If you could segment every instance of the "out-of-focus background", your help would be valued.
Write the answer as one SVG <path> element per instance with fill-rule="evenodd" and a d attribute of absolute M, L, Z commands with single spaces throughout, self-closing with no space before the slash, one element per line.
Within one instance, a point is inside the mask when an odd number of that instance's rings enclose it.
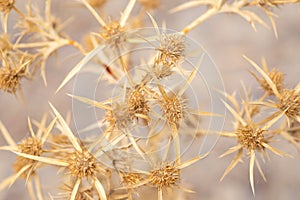
<path fill-rule="evenodd" d="M 293 87 L 299 82 L 300 72 L 300 4 L 295 4 L 274 8 L 275 13 L 279 16 L 276 20 L 278 31 L 278 40 L 274 35 L 271 28 L 269 30 L 259 25 L 256 33 L 248 23 L 238 16 L 226 14 L 218 15 L 206 21 L 187 35 L 201 44 L 209 54 L 221 73 L 227 92 L 240 91 L 243 80 L 248 87 L 252 85 L 253 91 L 257 91 L 258 86 L 248 72 L 250 66 L 241 56 L 246 55 L 259 64 L 263 55 L 266 59 L 269 67 L 276 67 L 285 73 L 286 86 Z M 248 160 L 244 159 L 245 163 L 240 163 L 223 181 L 219 182 L 220 177 L 233 158 L 232 155 L 219 159 L 218 156 L 235 144 L 234 140 L 221 138 L 208 158 L 184 170 L 183 175 L 183 181 L 189 182 L 190 188 L 196 191 L 195 195 L 190 195 L 188 199 L 230 200 L 235 199 L 243 200 L 256 199 L 260 200 L 265 199 L 283 200 L 300 198 L 300 154 L 292 145 L 286 142 L 274 145 L 292 155 L 294 158 L 280 157 L 270 153 L 271 160 L 261 164 L 267 178 L 266 184 L 255 169 L 255 183 L 256 193 L 254 198 L 251 192 L 248 175 Z M 28 116 L 37 120 L 41 119 L 43 113 L 50 111 L 48 101 L 53 103 L 62 114 L 71 110 L 71 99 L 64 93 L 72 93 L 72 82 L 65 87 L 61 92 L 55 95 L 55 91 L 65 76 L 76 64 L 82 57 L 73 48 L 63 48 L 47 62 L 46 73 L 49 87 L 44 86 L 41 77 L 37 76 L 31 81 L 24 80 L 22 84 L 26 104 L 12 95 L 0 92 L 0 119 L 12 135 L 15 140 L 19 141 L 28 134 L 27 121 Z M 90 31 L 98 31 L 99 27 L 93 16 L 77 1 L 67 1 L 53 0 L 52 13 L 62 20 L 71 19 L 64 30 L 75 40 L 82 41 L 83 35 Z M 168 15 L 168 10 L 184 2 L 183 0 L 161 0 L 161 6 L 152 13 L 160 25 L 164 20 L 169 29 L 180 30 L 199 15 L 203 10 L 199 7 Z M 19 180 L 10 188 L 0 192 L 0 199 L 6 200 L 29 199 L 27 192 L 24 188 L 24 181 Z M 15 157 L 9 153 L 0 152 L 0 181 L 12 174 L 12 164 Z M 112 18 L 118 19 L 120 11 L 126 6 L 127 0 L 109 0 L 100 12 L 112 13 Z M 13 11 L 9 18 L 10 28 L 14 26 L 16 16 Z M 16 5 L 20 10 L 24 9 L 27 1 L 17 1 Z M 42 8 L 44 1 L 32 1 Z M 5 145 L 4 139 L 0 136 L 0 146 Z M 231 123 L 229 120 L 225 125 L 225 129 L 230 127 Z M 150 20 L 148 19 L 144 22 L 150 26 Z M 261 12 L 261 17 L 266 17 Z"/>

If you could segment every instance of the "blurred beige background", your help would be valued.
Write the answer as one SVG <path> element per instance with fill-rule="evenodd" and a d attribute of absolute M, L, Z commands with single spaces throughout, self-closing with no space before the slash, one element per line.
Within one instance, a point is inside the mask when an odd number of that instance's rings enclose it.
<path fill-rule="evenodd" d="M 244 54 L 259 63 L 262 56 L 266 58 L 270 67 L 277 67 L 286 74 L 285 79 L 287 85 L 293 87 L 299 82 L 300 72 L 300 5 L 279 7 L 275 12 L 280 17 L 276 19 L 279 37 L 277 40 L 272 31 L 258 25 L 258 29 L 255 33 L 250 25 L 238 16 L 222 14 L 212 18 L 202 24 L 188 35 L 203 45 L 221 72 L 228 93 L 240 89 L 240 81 L 242 80 L 253 87 L 254 92 L 258 87 L 253 78 L 248 75 L 249 64 L 241 57 Z M 244 200 L 255 199 L 292 200 L 300 198 L 300 173 L 299 169 L 300 163 L 300 155 L 295 148 L 286 142 L 280 142 L 280 149 L 294 156 L 293 159 L 277 156 L 270 153 L 271 160 L 262 165 L 267 179 L 266 184 L 255 169 L 255 179 L 256 197 L 252 196 L 248 176 L 248 161 L 239 164 L 220 184 L 219 180 L 224 171 L 234 157 L 230 156 L 220 159 L 218 158 L 224 151 L 235 144 L 235 140 L 225 139 L 220 139 L 211 155 L 206 159 L 188 168 L 183 174 L 183 180 L 187 180 L 197 193 L 188 199 L 230 200 L 235 199 Z M 26 101 L 26 105 L 11 95 L 0 93 L 0 119 L 5 125 L 15 140 L 19 141 L 27 135 L 27 115 L 35 119 L 40 119 L 44 112 L 49 111 L 48 101 L 52 102 L 63 114 L 71 109 L 71 99 L 64 94 L 72 92 L 72 82 L 55 96 L 54 92 L 65 76 L 80 59 L 76 51 L 70 48 L 63 48 L 58 53 L 57 57 L 53 56 L 48 62 L 47 77 L 49 85 L 45 88 L 40 77 L 35 77 L 33 81 L 23 81 L 23 90 Z M 88 11 L 74 1 L 67 1 L 53 0 L 53 14 L 63 20 L 72 16 L 72 20 L 64 30 L 76 40 L 82 41 L 83 35 L 89 31 L 98 31 L 98 24 Z M 168 10 L 184 1 L 174 0 L 162 0 L 162 6 L 152 13 L 160 25 L 164 19 L 167 23 L 168 28 L 180 30 L 189 22 L 198 16 L 199 8 L 189 10 L 170 15 L 166 14 Z M 24 181 L 17 181 L 11 188 L 0 192 L 0 199 L 7 200 L 29 199 L 27 193 L 23 187 Z M 12 173 L 11 165 L 14 158 L 12 154 L 0 152 L 0 181 Z M 127 0 L 109 0 L 103 9 L 118 18 L 119 11 L 123 10 Z M 17 7 L 23 10 L 24 1 L 17 1 Z M 11 27 L 14 21 L 15 13 L 10 16 Z M 2 137 L 0 137 L 0 145 L 6 145 Z M 40 0 L 37 4 L 44 5 Z M 227 127 L 232 123 L 227 122 Z M 146 23 L 150 24 L 148 18 Z"/>

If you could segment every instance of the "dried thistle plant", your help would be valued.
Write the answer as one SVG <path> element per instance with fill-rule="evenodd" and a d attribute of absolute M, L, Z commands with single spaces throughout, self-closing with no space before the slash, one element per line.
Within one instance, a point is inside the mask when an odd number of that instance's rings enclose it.
<path fill-rule="evenodd" d="M 8 55 L 1 51 L 2 67 L 1 65 L 0 72 L 0 89 L 4 91 L 9 93 L 13 93 L 15 96 L 18 91 L 21 91 L 21 79 L 25 78 L 29 79 L 31 75 L 30 76 L 29 65 L 31 64 L 33 57 L 25 53 L 20 57 L 18 54 L 16 57 L 11 57 L 8 53 Z"/>
<path fill-rule="evenodd" d="M 271 89 L 272 93 L 274 94 L 276 98 L 276 102 L 256 102 L 256 103 L 267 106 L 267 107 L 276 108 L 280 110 L 281 111 L 277 111 L 280 112 L 286 115 L 288 120 L 295 120 L 299 122 L 300 122 L 300 98 L 299 94 L 300 90 L 300 83 L 293 89 L 281 88 L 282 83 L 274 82 L 278 80 L 273 78 L 258 66 L 255 62 L 248 58 L 244 56 L 244 57 L 257 71 L 263 78 L 264 82 L 268 84 L 268 85 Z"/>
<path fill-rule="evenodd" d="M 277 69 L 276 68 L 272 68 L 269 72 L 268 67 L 265 58 L 263 58 L 262 61 L 262 67 L 265 72 L 275 85 L 278 91 L 281 92 L 284 87 L 284 74 Z M 260 84 L 262 89 L 268 94 L 266 95 L 274 95 L 272 88 L 270 87 L 268 83 L 264 78 L 260 78 L 255 75 L 255 73 L 251 72 L 250 72 L 258 82 Z"/>
<path fill-rule="evenodd" d="M 7 130 L 0 121 L 0 128 L 3 135 L 9 146 L 0 147 L 1 150 L 11 151 L 11 152 L 29 155 L 34 156 L 38 158 L 42 156 L 43 153 L 45 153 L 44 145 L 50 132 L 52 129 L 56 120 L 55 119 L 50 123 L 48 127 L 44 127 L 46 120 L 46 116 L 45 114 L 40 124 L 37 125 L 38 129 L 35 134 L 33 130 L 31 121 L 28 117 L 28 124 L 30 135 L 30 137 L 25 138 L 20 144 L 16 144 Z M 37 169 L 41 167 L 41 163 L 35 160 L 21 156 L 18 156 L 15 161 L 13 165 L 14 174 L 1 182 L 0 186 L 0 190 L 2 190 L 6 187 L 10 187 L 17 179 L 22 178 L 26 179 L 28 190 L 30 195 L 34 200 L 35 196 L 41 199 L 43 195 L 41 190 L 41 186 L 39 178 L 37 173 Z M 36 183 L 35 184 L 36 194 L 33 193 L 33 187 L 32 182 Z"/>
<path fill-rule="evenodd" d="M 254 30 L 256 30 L 255 22 L 268 28 L 268 26 L 264 20 L 260 18 L 258 14 L 257 14 L 249 8 L 253 7 L 262 9 L 269 18 L 273 27 L 276 37 L 278 37 L 277 30 L 274 18 L 275 14 L 273 13 L 272 8 L 277 7 L 280 5 L 296 3 L 300 1 L 298 0 L 275 1 L 271 0 L 256 0 L 252 1 L 242 0 L 233 1 L 227 0 L 215 0 L 211 1 L 199 0 L 194 1 L 189 1 L 180 5 L 176 7 L 171 10 L 172 13 L 188 9 L 195 7 L 203 6 L 207 6 L 207 10 L 196 19 L 186 26 L 182 31 L 185 35 L 204 21 L 218 14 L 225 13 L 230 13 L 235 14 L 240 16 L 250 23 Z"/>
<path fill-rule="evenodd" d="M 207 157 L 209 153 L 202 155 L 197 156 L 187 161 L 181 163 L 171 162 L 166 161 L 169 150 L 170 145 L 169 144 L 163 158 L 161 158 L 161 162 L 156 166 L 152 164 L 150 171 L 144 171 L 138 170 L 138 174 L 137 179 L 121 188 L 119 189 L 126 189 L 128 190 L 137 189 L 143 186 L 153 187 L 157 189 L 158 200 L 163 200 L 163 192 L 168 192 L 168 189 L 173 188 L 171 189 L 177 188 L 184 192 L 192 192 L 190 189 L 184 188 L 181 184 L 181 170 L 183 170 L 189 166 Z M 146 178 L 141 179 L 141 176 Z M 150 164 L 151 166 L 151 161 Z"/>
<path fill-rule="evenodd" d="M 1 191 L 15 183 L 19 179 L 24 179 L 31 199 L 35 199 L 108 200 L 142 199 L 145 191 L 150 192 L 152 199 L 189 199 L 179 194 L 193 193 L 183 185 L 183 170 L 206 157 L 209 153 L 202 155 L 197 155 L 186 161 L 185 156 L 190 154 L 190 147 L 186 140 L 186 132 L 191 132 L 193 143 L 196 136 L 217 131 L 197 129 L 202 116 L 220 116 L 213 113 L 194 110 L 187 93 L 198 72 L 209 67 L 201 64 L 204 56 L 191 56 L 189 50 L 190 44 L 186 34 L 212 16 L 223 13 L 232 13 L 240 16 L 250 23 L 256 31 L 256 24 L 269 27 L 258 11 L 260 8 L 269 19 L 277 38 L 276 18 L 275 9 L 282 5 L 296 3 L 300 0 L 236 0 L 188 1 L 171 10 L 174 14 L 179 11 L 196 7 L 203 7 L 206 11 L 180 31 L 168 32 L 164 22 L 161 30 L 155 18 L 161 16 L 168 3 L 157 0 L 126 0 L 124 10 L 106 14 L 111 2 L 106 0 L 80 0 L 80 9 L 84 6 L 100 25 L 96 29 L 85 32 L 83 42 L 74 41 L 64 29 L 68 22 L 60 19 L 52 8 L 52 0 L 44 1 L 44 9 L 40 9 L 33 1 L 28 2 L 24 11 L 12 0 L 0 1 L 1 20 L 3 31 L 0 35 L 1 66 L 0 71 L 0 91 L 22 96 L 23 79 L 32 79 L 39 70 L 46 85 L 46 72 L 47 60 L 64 47 L 72 47 L 78 50 L 78 54 L 85 57 L 69 72 L 58 88 L 56 93 L 63 87 L 86 66 L 94 65 L 103 70 L 103 80 L 119 89 L 117 94 L 107 97 L 102 93 L 94 99 L 105 99 L 100 102 L 96 100 L 71 94 L 72 98 L 103 111 L 100 120 L 84 129 L 92 132 L 92 136 L 85 137 L 70 128 L 71 116 L 62 117 L 55 107 L 51 104 L 53 120 L 46 126 L 48 119 L 44 116 L 40 122 L 28 119 L 29 135 L 17 144 L 0 121 L 0 130 L 8 145 L 0 147 L 0 150 L 14 153 L 17 157 L 12 166 L 13 174 L 0 182 Z M 264 95 L 253 101 L 253 93 L 242 84 L 243 93 L 238 100 L 236 93 L 230 94 L 222 92 L 229 102 L 223 104 L 234 117 L 234 125 L 231 131 L 218 131 L 218 135 L 235 139 L 237 144 L 219 157 L 237 153 L 222 176 L 221 181 L 245 156 L 249 161 L 249 177 L 251 188 L 254 195 L 254 164 L 265 181 L 266 179 L 258 160 L 269 159 L 268 151 L 281 156 L 290 156 L 272 146 L 277 138 L 283 138 L 300 150 L 300 110 L 299 83 L 292 89 L 286 87 L 284 73 L 275 68 L 269 68 L 265 59 L 262 59 L 262 67 L 258 66 L 255 62 L 245 57 L 255 70 L 249 73 L 257 80 Z M 54 177 L 60 179 L 60 184 L 54 188 L 51 182 L 42 182 L 38 176 L 49 168 L 55 168 L 58 172 Z M 186 70 L 186 64 L 190 58 L 200 60 L 193 70 Z M 136 56 L 135 51 L 145 44 L 153 51 Z M 14 28 L 7 18 L 12 11 L 16 15 Z M 173 85 L 173 78 L 178 75 L 185 80 L 178 85 Z M 148 18 L 152 24 L 152 30 L 156 33 L 149 36 L 147 32 Z M 80 20 L 71 23 L 75 28 Z M 63 11 L 74 9 L 66 6 Z M 58 62 L 66 62 L 58 56 Z M 65 57 L 67 52 L 59 51 Z M 55 69 L 55 73 L 60 73 L 59 69 Z"/>
<path fill-rule="evenodd" d="M 271 119 L 269 117 L 258 122 L 255 122 L 255 118 L 251 114 L 251 108 L 253 105 L 247 106 L 251 102 L 243 101 L 241 106 L 236 110 L 224 101 L 226 107 L 234 117 L 234 131 L 230 132 L 221 132 L 221 136 L 237 138 L 237 145 L 231 148 L 219 157 L 226 156 L 235 152 L 237 153 L 233 160 L 225 171 L 221 179 L 221 180 L 240 162 L 243 157 L 243 152 L 246 151 L 246 154 L 249 158 L 249 179 L 253 194 L 255 194 L 254 185 L 254 165 L 256 165 L 263 179 L 266 181 L 265 176 L 257 159 L 257 155 L 260 155 L 263 160 L 265 155 L 268 159 L 268 154 L 266 151 L 268 150 L 280 156 L 290 156 L 283 152 L 282 152 L 271 146 L 272 139 L 277 132 L 277 130 L 272 130 L 271 127 L 285 114 L 283 113 Z M 237 101 L 234 96 L 227 95 L 229 99 L 234 105 Z"/>

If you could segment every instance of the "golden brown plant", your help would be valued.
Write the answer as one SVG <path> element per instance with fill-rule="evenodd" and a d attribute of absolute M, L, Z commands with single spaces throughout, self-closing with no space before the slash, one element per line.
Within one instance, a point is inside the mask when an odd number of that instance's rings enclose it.
<path fill-rule="evenodd" d="M 272 90 L 272 92 L 275 96 L 277 101 L 273 102 L 263 102 L 262 100 L 254 103 L 267 106 L 267 107 L 279 109 L 276 115 L 280 115 L 278 113 L 282 113 L 285 114 L 288 120 L 295 120 L 299 122 L 300 122 L 300 93 L 299 95 L 300 89 L 300 83 L 293 89 L 282 88 L 280 91 L 278 87 L 274 81 L 278 79 L 272 80 L 271 77 L 263 70 L 253 61 L 245 56 L 244 57 L 257 71 L 263 78 L 264 80 Z M 276 114 L 275 112 L 274 117 Z"/>
<path fill-rule="evenodd" d="M 34 156 L 38 158 L 45 152 L 44 145 L 49 135 L 49 134 L 53 127 L 56 119 L 51 122 L 48 127 L 44 127 L 47 119 L 45 114 L 40 124 L 37 125 L 38 131 L 37 129 L 36 134 L 33 130 L 31 121 L 28 117 L 28 124 L 30 135 L 30 137 L 25 138 L 20 144 L 16 144 L 7 130 L 0 121 L 0 129 L 3 135 L 9 146 L 0 147 L 1 150 L 5 150 L 13 152 L 17 154 L 19 153 L 22 154 L 30 155 Z M 2 190 L 6 187 L 10 187 L 17 179 L 22 178 L 26 179 L 27 185 L 28 190 L 31 198 L 35 199 L 35 195 L 41 200 L 43 196 L 41 189 L 40 181 L 36 170 L 42 166 L 42 164 L 36 160 L 35 160 L 21 156 L 17 156 L 17 157 L 13 165 L 14 173 L 13 175 L 7 178 L 1 182 L 0 186 L 0 190 Z M 33 193 L 33 189 L 32 180 L 35 183 L 36 193 Z"/>
<path fill-rule="evenodd" d="M 256 100 L 252 100 L 256 93 L 250 91 L 242 84 L 243 93 L 239 101 L 236 97 L 236 92 L 231 95 L 222 92 L 232 105 L 223 103 L 234 117 L 234 125 L 231 131 L 200 130 L 198 127 L 201 116 L 217 116 L 213 113 L 194 110 L 188 94 L 192 82 L 197 84 L 196 75 L 210 69 L 205 62 L 200 69 L 200 64 L 206 54 L 194 56 L 198 52 L 205 52 L 203 48 L 195 49 L 187 37 L 190 31 L 211 17 L 222 13 L 238 15 L 246 20 L 256 30 L 257 24 L 269 27 L 259 10 L 268 17 L 277 38 L 276 18 L 275 9 L 282 5 L 296 3 L 300 0 L 205 0 L 187 1 L 170 11 L 175 12 L 201 6 L 203 12 L 180 31 L 167 31 L 165 21 L 160 29 L 154 17 L 161 17 L 168 3 L 160 0 L 128 0 L 114 3 L 126 6 L 123 11 L 110 11 L 110 0 L 79 0 L 80 8 L 84 6 L 100 25 L 84 33 L 84 46 L 70 37 L 81 36 L 80 23 L 90 23 L 81 16 L 75 16 L 73 22 L 57 17 L 59 10 L 53 10 L 52 0 L 45 0 L 42 9 L 31 0 L 27 2 L 24 9 L 14 0 L 0 0 L 1 21 L 3 30 L 0 34 L 1 65 L 0 70 L 0 90 L 17 95 L 22 95 L 23 79 L 31 79 L 39 71 L 46 85 L 46 67 L 51 65 L 46 63 L 57 54 L 58 62 L 64 63 L 70 55 L 63 47 L 74 47 L 79 56 L 85 56 L 69 73 L 58 87 L 57 92 L 69 82 L 73 77 L 81 72 L 104 72 L 94 85 L 105 83 L 117 87 L 119 93 L 106 97 L 107 88 L 93 99 L 105 99 L 100 102 L 88 98 L 72 95 L 68 95 L 95 108 L 100 108 L 101 118 L 81 131 L 72 131 L 70 127 L 70 116 L 62 117 L 55 107 L 50 104 L 54 118 L 47 127 L 45 115 L 40 122 L 28 120 L 29 134 L 17 144 L 0 121 L 0 130 L 8 145 L 0 147 L 0 150 L 11 152 L 17 156 L 12 166 L 13 174 L 0 182 L 0 191 L 12 185 L 19 179 L 24 179 L 31 199 L 40 200 L 47 198 L 48 193 L 51 199 L 92 200 L 130 200 L 144 198 L 143 192 L 150 192 L 150 199 L 154 199 L 153 191 L 157 191 L 157 199 L 189 199 L 182 195 L 192 191 L 183 187 L 183 170 L 207 156 L 208 154 L 196 156 L 185 162 L 185 155 L 190 156 L 190 147 L 186 139 L 192 137 L 192 143 L 199 147 L 196 136 L 212 132 L 235 140 L 237 144 L 225 152 L 222 156 L 237 153 L 222 176 L 221 181 L 245 156 L 249 161 L 249 177 L 251 188 L 254 194 L 254 164 L 262 177 L 266 181 L 258 159 L 269 158 L 268 151 L 281 156 L 290 156 L 272 147 L 277 137 L 282 137 L 300 150 L 300 83 L 294 88 L 287 88 L 284 82 L 284 74 L 275 68 L 269 68 L 264 58 L 261 67 L 245 56 L 256 71 L 251 73 L 260 85 L 264 94 Z M 55 168 L 59 173 L 60 187 L 52 187 L 52 181 L 40 182 L 39 176 L 42 168 L 48 173 L 47 168 Z M 63 12 L 73 11 L 68 5 L 55 2 Z M 186 69 L 195 58 L 201 60 L 192 71 Z M 183 84 L 173 85 L 179 75 L 184 79 Z M 60 69 L 54 68 L 55 75 L 61 73 Z M 59 189 L 60 193 L 52 195 L 53 190 Z M 152 23 L 152 28 L 147 29 L 148 21 Z M 71 22 L 71 29 L 64 29 Z M 14 113 L 3 113 L 8 117 Z M 151 52 L 141 52 L 151 48 Z M 7 20 L 12 13 L 14 18 Z M 90 131 L 92 135 L 83 135 Z M 190 20 L 189 12 L 186 19 Z M 36 95 L 33 90 L 30 95 Z"/>
<path fill-rule="evenodd" d="M 70 196 L 70 200 L 75 200 L 80 186 L 84 180 L 88 180 L 92 186 L 96 189 L 100 199 L 102 200 L 106 200 L 107 198 L 105 190 L 98 178 L 98 176 L 106 172 L 98 163 L 93 155 L 80 144 L 77 139 L 73 134 L 66 122 L 55 108 L 50 104 L 53 111 L 58 121 L 64 132 L 68 137 L 73 146 L 73 153 L 69 157 L 61 158 L 56 158 L 37 156 L 25 153 L 19 152 L 14 152 L 19 156 L 36 161 L 42 162 L 42 163 L 50 165 L 57 166 L 64 168 L 69 171 L 70 177 L 75 179 L 75 183 L 72 186 L 72 192 Z"/>
<path fill-rule="evenodd" d="M 251 1 L 245 0 L 238 0 L 234 1 L 226 0 L 214 0 L 210 1 L 201 0 L 189 1 L 178 6 L 171 10 L 172 13 L 192 8 L 194 7 L 205 6 L 207 7 L 206 11 L 193 21 L 185 27 L 182 31 L 185 35 L 204 21 L 218 14 L 225 13 L 230 13 L 235 14 L 240 16 L 250 23 L 254 30 L 256 30 L 255 23 L 268 27 L 264 20 L 255 12 L 250 9 L 256 7 L 261 9 L 269 18 L 273 27 L 276 36 L 278 38 L 276 25 L 274 19 L 275 15 L 271 9 L 271 8 L 286 4 L 290 4 L 299 2 L 299 0 L 286 0 L 282 1 L 264 0 L 255 0 Z"/>
<path fill-rule="evenodd" d="M 144 175 L 148 177 L 143 180 L 139 181 L 135 184 L 126 185 L 123 189 L 131 189 L 138 188 L 142 186 L 146 186 L 148 184 L 153 187 L 157 188 L 158 194 L 158 200 L 162 200 L 163 198 L 163 192 L 167 192 L 167 189 L 174 188 L 179 188 L 179 190 L 181 190 L 185 192 L 191 192 L 191 190 L 189 190 L 181 186 L 181 181 L 180 176 L 181 170 L 182 170 L 206 157 L 209 154 L 203 154 L 205 155 L 200 155 L 193 158 L 180 164 L 179 164 L 175 162 L 166 162 L 165 159 L 167 158 L 162 158 L 162 163 L 148 171 L 140 171 L 140 175 Z"/>
<path fill-rule="evenodd" d="M 33 57 L 32 57 L 26 53 L 24 53 L 21 55 L 17 55 L 17 53 L 13 54 L 15 52 L 12 52 L 6 55 L 5 53 L 1 51 L 2 66 L 0 68 L 0 89 L 6 92 L 15 94 L 15 96 L 17 92 L 21 90 L 21 79 L 25 78 L 29 79 L 30 77 L 29 66 L 31 63 L 33 59 Z"/>
<path fill-rule="evenodd" d="M 146 120 L 149 120 L 149 114 L 150 110 L 149 101 L 149 95 L 146 94 L 149 93 L 146 87 L 142 85 L 137 85 L 133 90 L 129 90 L 128 93 L 128 103 L 129 115 L 130 115 L 132 120 L 138 120 L 139 116 L 140 117 Z"/>
<path fill-rule="evenodd" d="M 19 49 L 27 49 L 34 50 L 34 58 L 38 64 L 34 66 L 34 71 L 40 68 L 45 85 L 47 85 L 46 78 L 46 62 L 49 57 L 55 52 L 59 49 L 65 46 L 72 46 L 78 49 L 83 53 L 85 53 L 85 51 L 80 44 L 73 40 L 63 33 L 62 34 L 62 29 L 64 26 L 59 23 L 57 19 L 52 15 L 51 11 L 52 1 L 50 0 L 46 0 L 45 5 L 44 16 L 35 11 L 36 9 L 30 2 L 27 6 L 27 13 L 18 13 L 21 15 L 19 21 L 18 19 L 17 27 L 21 32 L 16 44 L 14 44 L 14 48 Z M 29 37 L 29 39 L 23 42 L 25 37 Z"/>
<path fill-rule="evenodd" d="M 234 117 L 234 130 L 229 132 L 222 132 L 220 133 L 222 136 L 236 138 L 237 145 L 231 148 L 219 157 L 226 156 L 235 152 L 237 153 L 228 167 L 221 178 L 221 182 L 225 176 L 241 161 L 244 155 L 244 151 L 246 151 L 246 156 L 249 157 L 249 179 L 253 194 L 255 194 L 254 185 L 254 165 L 256 165 L 263 179 L 266 181 L 265 175 L 264 174 L 257 159 L 257 155 L 260 155 L 263 160 L 265 155 L 268 159 L 267 149 L 268 150 L 280 156 L 289 156 L 289 155 L 278 150 L 271 146 L 272 138 L 277 134 L 278 130 L 272 130 L 271 128 L 284 114 L 284 112 L 278 115 L 268 117 L 258 122 L 255 121 L 255 115 L 251 114 L 255 105 L 251 105 L 250 102 L 243 100 L 241 107 L 236 104 L 237 101 L 234 96 L 226 95 L 227 99 L 236 107 L 234 108 L 225 102 L 224 103 L 226 107 Z"/>
<path fill-rule="evenodd" d="M 262 61 L 262 67 L 264 71 L 272 81 L 275 85 L 278 91 L 281 92 L 284 87 L 284 74 L 277 69 L 275 68 L 271 68 L 273 69 L 269 70 L 265 58 L 263 58 Z M 264 78 L 260 78 L 255 75 L 255 73 L 250 71 L 250 72 L 259 83 L 260 84 L 262 89 L 268 94 L 266 95 L 274 95 L 272 88 L 270 87 L 268 83 Z"/>
<path fill-rule="evenodd" d="M 0 11 L 2 12 L 6 12 L 4 13 L 10 12 L 10 11 L 13 7 L 15 2 L 13 1 L 15 0 L 1 0 L 0 3 Z"/>

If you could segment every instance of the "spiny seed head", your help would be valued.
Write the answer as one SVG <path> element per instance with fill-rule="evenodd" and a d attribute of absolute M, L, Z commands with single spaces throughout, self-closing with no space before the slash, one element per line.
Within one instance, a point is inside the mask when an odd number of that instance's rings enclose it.
<path fill-rule="evenodd" d="M 127 185 L 133 185 L 138 183 L 144 179 L 138 174 L 136 173 L 121 173 L 122 179 L 124 184 L 125 183 Z"/>
<path fill-rule="evenodd" d="M 41 141 L 35 138 L 31 137 L 24 139 L 18 146 L 19 151 L 22 153 L 28 154 L 30 155 L 39 156 L 41 155 L 43 151 L 42 146 L 43 148 L 43 145 Z M 13 166 L 15 172 L 17 172 L 23 168 L 25 166 L 29 164 L 33 164 L 37 163 L 37 161 L 26 158 L 19 156 L 18 156 Z M 25 173 L 23 173 L 23 174 L 25 178 Z M 30 168 L 27 170 L 30 171 Z"/>
<path fill-rule="evenodd" d="M 17 93 L 15 92 L 21 88 L 20 80 L 24 75 L 16 70 L 17 69 L 12 69 L 8 67 L 1 67 L 0 70 L 0 89 L 6 92 L 11 93 Z"/>
<path fill-rule="evenodd" d="M 169 76 L 172 74 L 172 69 L 177 66 L 179 61 L 184 57 L 185 45 L 185 36 L 180 33 L 175 33 L 173 34 L 162 34 L 160 37 L 159 42 L 160 40 L 160 45 L 158 48 L 158 54 L 154 60 L 153 71 L 156 77 L 159 79 Z"/>
<path fill-rule="evenodd" d="M 176 183 L 180 180 L 180 170 L 175 167 L 174 164 L 167 164 L 167 165 L 159 169 L 151 171 L 149 179 L 150 179 L 150 183 L 154 185 L 158 188 L 163 188 L 172 186 L 177 184 Z"/>
<path fill-rule="evenodd" d="M 3 12 L 7 13 L 10 12 L 10 11 L 13 7 L 15 2 L 14 0 L 0 0 L 0 11 Z"/>
<path fill-rule="evenodd" d="M 243 147 L 249 150 L 260 150 L 264 148 L 262 144 L 265 140 L 264 135 L 264 130 L 263 130 L 259 128 L 254 125 L 249 125 L 245 126 L 240 126 L 237 130 L 236 132 L 238 141 Z"/>
<path fill-rule="evenodd" d="M 283 111 L 287 111 L 285 113 L 289 118 L 294 119 L 298 116 L 300 116 L 300 95 L 295 92 L 297 91 L 293 90 L 285 89 L 281 92 L 281 95 L 279 99 L 278 107 Z"/>
<path fill-rule="evenodd" d="M 77 151 L 71 154 L 68 159 L 69 165 L 68 167 L 71 174 L 79 178 L 82 178 L 95 175 L 97 168 L 96 160 L 94 156 L 89 152 L 86 150 L 81 151 L 83 152 L 79 152 Z"/>
<path fill-rule="evenodd" d="M 144 87 L 138 87 L 135 89 L 130 91 L 128 99 L 129 114 L 130 114 L 132 120 L 139 118 L 134 114 L 141 114 L 147 116 L 149 115 L 150 108 L 146 99 L 146 92 Z"/>
<path fill-rule="evenodd" d="M 21 89 L 21 79 L 25 77 L 29 77 L 27 75 L 26 69 L 25 68 L 20 70 L 20 69 L 11 68 L 7 67 L 1 67 L 0 70 L 0 90 L 2 90 L 9 93 L 14 93 L 14 94 L 19 90 Z"/>
<path fill-rule="evenodd" d="M 182 100 L 175 95 L 174 96 L 164 100 L 162 104 L 162 107 L 168 123 L 178 125 L 183 117 L 184 106 Z"/>
<path fill-rule="evenodd" d="M 104 27 L 102 32 L 100 34 L 103 39 L 104 39 L 107 44 L 110 44 L 114 46 L 120 45 L 122 43 L 126 40 L 125 32 L 125 28 L 121 26 L 119 22 L 111 21 L 108 25 Z"/>
<path fill-rule="evenodd" d="M 282 91 L 283 88 L 284 74 L 276 69 L 272 69 L 268 74 L 269 77 L 275 85 L 278 91 Z M 274 94 L 273 91 L 270 86 L 265 79 L 260 79 L 259 82 L 263 90 L 267 92 L 271 95 Z"/>
<path fill-rule="evenodd" d="M 160 51 L 160 55 L 158 59 L 164 61 L 169 60 L 169 62 L 172 62 L 177 63 L 180 59 L 184 57 L 185 45 L 185 37 L 183 34 L 179 33 L 175 33 L 171 34 L 162 34 L 159 40 L 160 41 L 160 45 L 158 49 Z"/>

